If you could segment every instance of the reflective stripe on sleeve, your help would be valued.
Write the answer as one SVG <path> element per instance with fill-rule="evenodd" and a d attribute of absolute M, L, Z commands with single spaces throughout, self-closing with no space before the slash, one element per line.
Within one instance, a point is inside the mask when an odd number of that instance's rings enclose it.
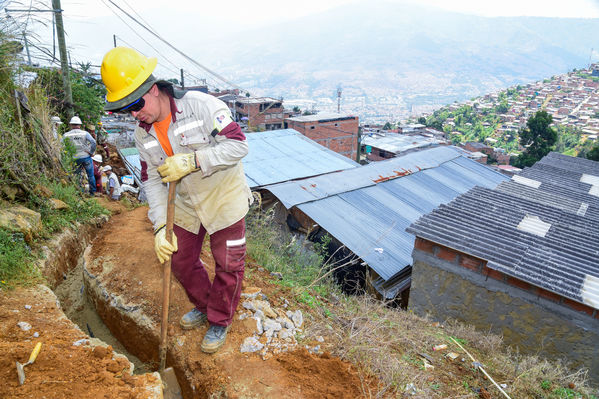
<path fill-rule="evenodd" d="M 173 135 L 177 136 L 186 131 L 203 126 L 203 120 L 198 120 L 183 125 L 176 128 Z"/>

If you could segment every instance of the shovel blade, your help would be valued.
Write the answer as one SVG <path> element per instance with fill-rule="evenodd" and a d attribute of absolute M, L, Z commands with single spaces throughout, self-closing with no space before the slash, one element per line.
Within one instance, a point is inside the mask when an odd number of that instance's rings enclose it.
<path fill-rule="evenodd" d="M 19 385 L 23 385 L 25 380 L 25 374 L 23 365 L 17 361 L 16 362 L 16 368 L 18 375 Z"/>
<path fill-rule="evenodd" d="M 161 378 L 163 382 L 163 395 L 164 399 L 183 399 L 181 389 L 176 377 L 173 367 L 169 367 L 160 372 Z"/>

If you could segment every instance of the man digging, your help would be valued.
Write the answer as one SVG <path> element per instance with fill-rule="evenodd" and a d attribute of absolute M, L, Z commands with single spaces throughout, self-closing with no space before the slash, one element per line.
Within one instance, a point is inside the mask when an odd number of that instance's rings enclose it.
<path fill-rule="evenodd" d="M 210 95 L 194 91 L 185 92 L 174 88 L 171 83 L 156 79 L 152 74 L 157 64 L 156 58 L 147 58 L 131 48 L 117 47 L 105 54 L 101 68 L 102 79 L 107 89 L 105 110 L 130 114 L 139 121 L 135 131 L 136 146 L 140 154 L 142 182 L 150 208 L 148 215 L 154 227 L 155 249 L 159 262 L 164 263 L 172 254 L 172 269 L 195 308 L 183 316 L 179 323 L 183 329 L 193 329 L 208 320 L 209 326 L 201 345 L 203 352 L 214 353 L 223 345 L 240 297 L 245 263 L 245 216 L 253 199 L 246 181 L 241 161 L 248 151 L 246 139 L 239 126 L 233 120 L 225 103 Z M 178 181 L 175 205 L 173 244 L 167 242 L 165 225 L 168 187 L 166 183 Z M 215 263 L 215 276 L 212 283 L 199 257 L 206 232 L 210 235 L 210 244 Z"/>

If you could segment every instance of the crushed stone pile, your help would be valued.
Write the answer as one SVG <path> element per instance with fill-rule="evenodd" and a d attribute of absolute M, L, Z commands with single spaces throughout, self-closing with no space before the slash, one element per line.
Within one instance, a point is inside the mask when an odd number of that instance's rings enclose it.
<path fill-rule="evenodd" d="M 252 336 L 245 338 L 240 348 L 241 353 L 258 353 L 264 361 L 275 355 L 293 350 L 298 346 L 297 336 L 301 337 L 304 320 L 301 310 L 288 310 L 289 302 L 286 298 L 281 298 L 285 310 L 272 307 L 266 295 L 262 294 L 260 288 L 254 287 L 248 287 L 242 294 L 243 301 L 241 306 L 245 311 L 240 310 L 239 320 L 250 318 L 256 322 L 255 331 Z M 304 346 L 307 350 L 313 353 L 320 353 L 320 344 L 314 347 Z"/>

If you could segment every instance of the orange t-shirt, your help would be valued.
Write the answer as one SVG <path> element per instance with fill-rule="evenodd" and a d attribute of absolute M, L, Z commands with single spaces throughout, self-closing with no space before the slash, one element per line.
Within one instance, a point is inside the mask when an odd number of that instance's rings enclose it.
<path fill-rule="evenodd" d="M 170 125 L 171 119 L 171 113 L 169 113 L 167 117 L 161 121 L 153 123 L 153 126 L 156 132 L 159 141 L 162 147 L 165 152 L 169 157 L 173 155 L 173 151 L 170 143 L 168 137 L 168 129 Z"/>

